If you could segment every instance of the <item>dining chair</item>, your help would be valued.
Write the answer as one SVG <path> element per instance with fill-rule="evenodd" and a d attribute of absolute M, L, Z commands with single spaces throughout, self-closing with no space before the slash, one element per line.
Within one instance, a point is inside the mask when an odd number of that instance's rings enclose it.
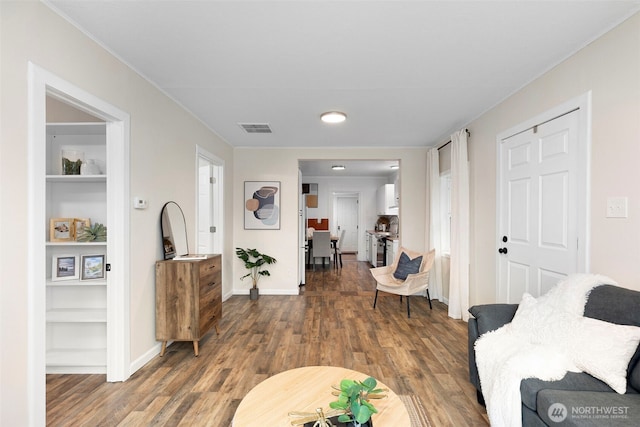
<path fill-rule="evenodd" d="M 344 239 L 346 231 L 344 228 L 341 232 L 339 237 L 333 248 L 334 258 L 334 264 L 337 269 L 337 260 L 339 260 L 340 266 L 341 269 L 343 265 L 342 258 L 342 246 Z"/>
<path fill-rule="evenodd" d="M 312 257 L 313 267 L 315 271 L 315 258 L 322 257 L 323 268 L 324 270 L 324 257 L 329 258 L 329 264 L 331 255 L 332 257 L 332 252 L 330 235 L 330 231 L 320 231 L 316 230 L 313 234 L 312 249 Z"/>

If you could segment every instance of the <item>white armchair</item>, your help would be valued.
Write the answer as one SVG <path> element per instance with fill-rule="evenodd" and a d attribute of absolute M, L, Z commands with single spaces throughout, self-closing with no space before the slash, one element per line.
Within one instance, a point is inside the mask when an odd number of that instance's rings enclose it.
<path fill-rule="evenodd" d="M 430 308 L 432 308 L 428 287 L 430 271 L 433 265 L 435 257 L 435 250 L 426 253 L 415 252 L 401 247 L 392 265 L 375 268 L 371 268 L 370 271 L 377 283 L 375 297 L 373 307 L 375 309 L 377 301 L 378 291 L 399 295 L 402 302 L 402 296 L 407 296 L 407 314 L 410 319 L 410 296 L 426 290 L 426 296 L 429 301 Z M 422 255 L 422 260 L 417 273 L 407 275 L 405 281 L 394 277 L 402 253 L 406 253 L 409 259 L 413 260 L 417 257 Z"/>

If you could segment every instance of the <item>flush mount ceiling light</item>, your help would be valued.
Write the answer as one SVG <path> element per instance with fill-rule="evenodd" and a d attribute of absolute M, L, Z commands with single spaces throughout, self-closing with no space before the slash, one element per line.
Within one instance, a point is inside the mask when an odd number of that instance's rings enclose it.
<path fill-rule="evenodd" d="M 320 117 L 323 122 L 328 123 L 340 123 L 346 120 L 346 114 L 341 112 L 336 111 L 332 111 L 328 112 L 322 113 Z"/>
<path fill-rule="evenodd" d="M 334 165 L 330 168 L 332 168 L 332 170 L 344 170 L 347 168 L 343 165 Z"/>

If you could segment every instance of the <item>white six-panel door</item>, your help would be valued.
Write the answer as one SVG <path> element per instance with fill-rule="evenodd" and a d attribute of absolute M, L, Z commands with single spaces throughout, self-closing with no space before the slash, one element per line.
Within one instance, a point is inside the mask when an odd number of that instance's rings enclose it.
<path fill-rule="evenodd" d="M 498 281 L 498 301 L 517 303 L 525 292 L 538 296 L 545 293 L 563 277 L 580 269 L 579 256 L 579 206 L 578 195 L 580 191 L 579 144 L 579 112 L 577 110 L 502 140 L 499 146 L 499 172 Z"/>

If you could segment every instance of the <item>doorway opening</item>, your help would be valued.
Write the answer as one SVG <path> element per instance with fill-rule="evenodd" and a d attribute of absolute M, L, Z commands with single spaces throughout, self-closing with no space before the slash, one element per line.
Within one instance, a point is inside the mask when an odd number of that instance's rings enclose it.
<path fill-rule="evenodd" d="M 344 208 L 353 213 L 355 224 L 355 237 L 349 237 L 348 250 L 356 254 L 358 261 L 370 261 L 371 241 L 367 232 L 374 229 L 381 215 L 385 217 L 384 209 L 380 209 L 379 195 L 383 187 L 392 186 L 391 198 L 395 200 L 393 215 L 399 220 L 401 163 L 399 159 L 341 159 L 337 160 L 325 159 L 300 159 L 298 163 L 299 169 L 299 222 L 299 238 L 300 242 L 299 271 L 304 281 L 306 252 L 305 237 L 309 219 L 325 227 L 338 238 L 343 226 L 339 217 L 343 214 L 338 214 L 339 204 L 343 204 L 340 210 Z M 333 166 L 343 166 L 335 170 Z"/>
<path fill-rule="evenodd" d="M 110 382 L 125 381 L 130 375 L 130 296 L 129 152 L 129 138 L 130 118 L 128 114 L 34 64 L 29 63 L 29 135 L 28 141 L 29 173 L 28 201 L 29 223 L 27 241 L 30 267 L 27 282 L 28 314 L 28 361 L 30 425 L 44 425 L 46 416 L 46 374 L 49 361 L 48 351 L 47 320 L 49 320 L 47 292 L 41 291 L 46 288 L 57 288 L 47 264 L 50 260 L 48 256 L 59 243 L 46 241 L 48 216 L 57 213 L 48 210 L 47 184 L 80 185 L 84 183 L 103 182 L 107 187 L 104 211 L 109 232 L 108 241 L 98 244 L 105 251 L 101 262 L 113 267 L 96 286 L 104 287 L 103 311 L 98 320 L 106 325 L 99 340 L 105 347 L 101 364 L 106 373 L 106 380 Z M 47 159 L 47 100 L 53 100 L 73 110 L 97 118 L 104 131 L 105 168 L 103 176 L 82 178 L 73 181 L 50 170 L 51 159 Z M 70 369 L 83 370 L 85 358 L 67 348 L 64 362 Z M 81 248 L 86 249 L 87 243 L 77 243 L 69 239 L 61 244 L 72 253 L 82 253 Z M 72 331 L 64 336 L 72 343 Z M 66 208 L 59 206 L 60 214 Z M 82 263 L 82 256 L 75 256 Z M 70 322 L 66 317 L 63 322 Z"/>

